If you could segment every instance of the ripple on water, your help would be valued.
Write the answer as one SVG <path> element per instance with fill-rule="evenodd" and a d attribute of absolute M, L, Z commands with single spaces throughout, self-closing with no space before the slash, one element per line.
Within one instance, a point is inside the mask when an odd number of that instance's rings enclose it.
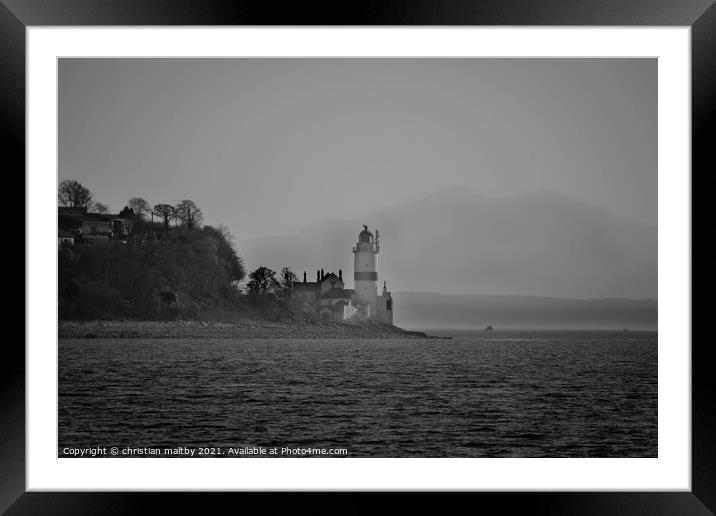
<path fill-rule="evenodd" d="M 523 332 L 513 335 L 466 337 L 442 341 L 372 340 L 185 340 L 169 339 L 61 340 L 59 346 L 59 447 L 119 444 L 129 446 L 307 446 L 348 448 L 350 456 L 397 457 L 419 456 L 430 457 L 657 457 L 657 333 L 606 333 L 569 332 L 531 337 Z"/>

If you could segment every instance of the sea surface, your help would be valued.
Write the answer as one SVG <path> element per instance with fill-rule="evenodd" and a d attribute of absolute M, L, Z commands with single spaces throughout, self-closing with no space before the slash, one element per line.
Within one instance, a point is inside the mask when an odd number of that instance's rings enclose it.
<path fill-rule="evenodd" d="M 60 339 L 59 345 L 59 452 L 66 447 L 272 447 L 346 449 L 348 457 L 657 457 L 657 332 L 496 331 L 492 332 L 457 332 L 452 340 L 319 340 Z"/>

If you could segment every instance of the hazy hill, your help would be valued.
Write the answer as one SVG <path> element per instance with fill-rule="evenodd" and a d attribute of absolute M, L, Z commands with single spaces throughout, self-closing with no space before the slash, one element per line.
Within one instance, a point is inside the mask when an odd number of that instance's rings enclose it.
<path fill-rule="evenodd" d="M 526 296 L 446 295 L 427 293 L 404 292 L 393 294 L 395 301 L 395 323 L 401 327 L 415 329 L 439 328 L 462 329 L 482 329 L 489 325 L 496 329 L 521 328 L 603 329 L 620 330 L 624 328 L 656 330 L 657 326 L 658 302 L 652 299 L 637 300 L 621 299 L 577 299 L 536 297 Z"/>
<path fill-rule="evenodd" d="M 460 189 L 447 189 L 431 196 L 365 216 L 361 221 L 333 220 L 310 227 L 295 235 L 247 240 L 237 244 L 249 270 L 265 264 L 277 270 L 288 265 L 300 274 L 307 269 L 309 280 L 314 279 L 316 267 L 331 270 L 343 269 L 352 285 L 352 248 L 363 223 L 380 230 L 382 247 L 379 263 L 379 274 L 393 292 L 406 291 L 440 292 L 447 294 L 474 294 L 479 293 L 582 298 L 657 298 L 657 228 L 645 224 L 616 217 L 603 210 L 576 202 L 568 197 L 548 192 L 539 192 L 496 198 L 484 196 Z M 296 206 L 295 213 L 300 214 L 300 206 Z"/>

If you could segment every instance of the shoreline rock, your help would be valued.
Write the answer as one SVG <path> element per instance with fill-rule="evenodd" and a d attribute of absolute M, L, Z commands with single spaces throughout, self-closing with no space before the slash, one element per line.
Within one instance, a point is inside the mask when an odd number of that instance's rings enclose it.
<path fill-rule="evenodd" d="M 405 330 L 398 327 L 376 322 L 345 323 L 339 322 L 273 322 L 249 320 L 243 321 L 189 321 L 185 320 L 169 321 L 133 321 L 129 320 L 113 321 L 59 321 L 58 338 L 114 339 L 189 338 L 259 338 L 334 339 L 436 339 L 451 338 L 430 336 L 422 332 Z"/>

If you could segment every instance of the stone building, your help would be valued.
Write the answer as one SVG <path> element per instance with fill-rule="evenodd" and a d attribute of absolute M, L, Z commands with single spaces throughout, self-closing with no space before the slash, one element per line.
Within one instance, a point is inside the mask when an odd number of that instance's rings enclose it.
<path fill-rule="evenodd" d="M 393 299 L 384 281 L 380 296 L 378 290 L 377 256 L 380 250 L 378 230 L 374 235 L 368 230 L 367 226 L 363 226 L 356 245 L 353 249 L 354 259 L 354 289 L 346 289 L 342 271 L 325 273 L 323 269 L 316 270 L 316 282 L 307 282 L 307 273 L 303 272 L 303 281 L 294 283 L 291 292 L 292 300 L 300 305 L 302 311 L 321 320 L 339 321 L 352 320 L 373 320 L 393 325 Z"/>

